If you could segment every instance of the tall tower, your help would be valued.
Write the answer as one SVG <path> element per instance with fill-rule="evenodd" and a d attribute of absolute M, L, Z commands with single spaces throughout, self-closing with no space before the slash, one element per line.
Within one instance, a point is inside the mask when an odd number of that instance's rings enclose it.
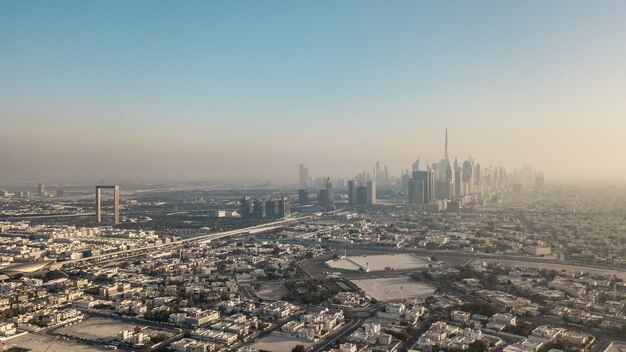
<path fill-rule="evenodd" d="M 115 225 L 119 224 L 119 217 L 120 189 L 119 185 L 115 185 L 111 186 L 96 186 L 96 211 L 97 223 L 101 223 L 102 212 L 101 209 L 101 189 L 113 189 L 114 203 L 114 223 Z"/>
<path fill-rule="evenodd" d="M 309 173 L 309 169 L 302 164 L 300 164 L 299 167 L 299 185 L 302 189 L 306 189 L 308 187 Z"/>
<path fill-rule="evenodd" d="M 448 139 L 447 128 L 446 126 L 445 133 L 445 160 L 449 160 L 448 155 Z"/>
<path fill-rule="evenodd" d="M 366 199 L 366 203 L 369 205 L 377 204 L 376 193 L 376 181 L 372 180 L 369 180 L 366 185 L 366 190 L 367 194 Z"/>

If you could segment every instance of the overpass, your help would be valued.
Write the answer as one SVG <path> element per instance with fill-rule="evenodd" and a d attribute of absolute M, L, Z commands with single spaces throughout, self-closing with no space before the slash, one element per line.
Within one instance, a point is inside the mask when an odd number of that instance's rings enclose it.
<path fill-rule="evenodd" d="M 233 230 L 203 235 L 171 242 L 161 244 L 130 249 L 77 259 L 57 262 L 50 266 L 51 270 L 57 269 L 82 263 L 95 262 L 111 259 L 139 256 L 147 254 L 154 251 L 179 247 L 191 243 L 205 244 L 215 240 L 241 235 L 248 233 L 257 233 L 269 231 L 282 227 L 286 225 L 313 218 L 316 215 L 308 215 L 294 218 L 288 218 L 264 224 Z"/>

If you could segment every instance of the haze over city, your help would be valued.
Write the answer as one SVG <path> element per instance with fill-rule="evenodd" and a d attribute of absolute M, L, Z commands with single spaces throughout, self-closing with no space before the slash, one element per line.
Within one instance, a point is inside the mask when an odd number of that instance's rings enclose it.
<path fill-rule="evenodd" d="M 527 162 L 548 175 L 550 180 L 623 182 L 626 166 L 622 161 L 626 147 L 626 40 L 626 3 L 621 1 L 427 2 L 408 1 L 226 2 L 107 1 L 103 2 L 56 1 L 52 2 L 0 2 L 0 161 L 0 182 L 95 182 L 99 180 L 296 180 L 298 163 L 305 162 L 316 176 L 352 177 L 381 161 L 397 176 L 418 157 L 434 163 L 443 157 L 444 129 L 449 128 L 450 156 L 464 160 L 470 156 L 486 165 L 502 165 L 511 170 Z"/>
<path fill-rule="evenodd" d="M 626 352 L 626 61 L 626 1 L 567 1 L 285 0 L 0 0 L 0 352 L 483 352 Z"/>

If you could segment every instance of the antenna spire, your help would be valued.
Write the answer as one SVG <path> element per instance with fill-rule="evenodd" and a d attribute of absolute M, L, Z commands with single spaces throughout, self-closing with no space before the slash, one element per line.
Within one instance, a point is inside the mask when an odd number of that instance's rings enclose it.
<path fill-rule="evenodd" d="M 448 136 L 447 127 L 446 125 L 445 134 L 445 160 L 449 160 L 448 155 Z"/>

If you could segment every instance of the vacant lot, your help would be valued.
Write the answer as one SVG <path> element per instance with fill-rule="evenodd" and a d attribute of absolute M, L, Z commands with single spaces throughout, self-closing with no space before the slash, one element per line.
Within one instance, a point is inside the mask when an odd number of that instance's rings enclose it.
<path fill-rule="evenodd" d="M 288 294 L 289 292 L 284 282 L 280 282 L 270 283 L 263 283 L 261 287 L 256 291 L 257 296 L 264 299 L 271 300 L 281 300 L 284 296 Z"/>
<path fill-rule="evenodd" d="M 300 339 L 278 336 L 270 335 L 254 342 L 251 346 L 259 350 L 263 350 L 275 352 L 290 352 L 297 345 L 303 345 L 306 349 L 314 344 Z"/>
<path fill-rule="evenodd" d="M 28 333 L 28 334 L 6 341 L 16 347 L 27 349 L 33 352 L 42 352 L 49 346 L 48 352 L 83 352 L 106 351 L 106 349 L 79 343 L 69 340 L 63 340 L 59 339 L 50 345 L 54 340 L 54 336 L 50 336 L 37 333 Z"/>
<path fill-rule="evenodd" d="M 326 261 L 326 264 L 333 269 L 356 270 L 369 268 L 370 271 L 383 271 L 388 269 L 399 270 L 417 269 L 422 268 L 427 268 L 430 264 L 435 265 L 426 259 L 410 254 L 398 254 L 396 255 L 377 255 L 355 256 L 349 256 L 342 259 Z"/>
<path fill-rule="evenodd" d="M 413 297 L 420 297 L 429 296 L 433 294 L 435 290 L 432 286 L 422 283 L 415 282 L 413 279 L 406 277 L 392 277 L 390 278 L 367 279 L 359 280 L 352 280 L 352 282 L 364 291 L 368 295 L 380 301 L 398 300 L 402 298 L 402 287 L 404 292 L 404 298 Z"/>
<path fill-rule="evenodd" d="M 97 317 L 91 317 L 77 324 L 63 327 L 55 330 L 55 333 L 68 335 L 85 339 L 107 341 L 114 339 L 119 331 L 133 329 L 140 326 L 112 319 Z"/>

